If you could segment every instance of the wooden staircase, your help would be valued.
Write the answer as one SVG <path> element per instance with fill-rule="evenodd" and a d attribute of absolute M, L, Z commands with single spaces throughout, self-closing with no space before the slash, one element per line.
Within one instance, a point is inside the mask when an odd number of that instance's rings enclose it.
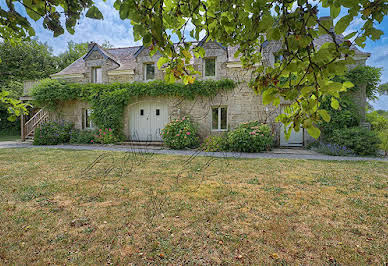
<path fill-rule="evenodd" d="M 34 135 L 35 129 L 43 123 L 48 121 L 49 120 L 49 116 L 47 111 L 43 108 L 36 113 L 35 113 L 33 117 L 31 118 L 26 122 L 24 124 L 22 127 L 22 141 L 26 140 L 27 139 L 33 139 Z"/>

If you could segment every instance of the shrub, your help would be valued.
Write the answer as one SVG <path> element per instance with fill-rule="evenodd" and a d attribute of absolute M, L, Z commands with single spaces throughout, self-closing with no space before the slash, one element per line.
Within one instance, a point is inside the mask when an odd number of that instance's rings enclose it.
<path fill-rule="evenodd" d="M 199 144 L 199 138 L 197 132 L 197 127 L 193 123 L 188 117 L 184 117 L 174 120 L 173 120 L 166 125 L 161 134 L 162 138 L 167 146 L 173 149 L 196 148 Z"/>
<path fill-rule="evenodd" d="M 111 144 L 116 142 L 120 139 L 116 136 L 111 128 L 106 128 L 104 129 L 100 129 L 98 130 L 96 135 L 94 135 L 95 139 L 94 141 L 97 143 L 106 144 Z"/>
<path fill-rule="evenodd" d="M 82 131 L 78 129 L 73 129 L 70 133 L 70 143 L 83 144 L 91 144 L 95 143 L 95 133 L 92 131 L 87 131 L 89 130 L 83 131 Z"/>
<path fill-rule="evenodd" d="M 226 135 L 214 135 L 207 137 L 201 146 L 202 150 L 208 152 L 215 152 L 224 151 L 228 149 L 228 139 Z"/>
<path fill-rule="evenodd" d="M 378 146 L 380 142 L 375 132 L 368 130 L 370 129 L 359 127 L 354 127 L 352 128 L 347 128 L 335 130 L 329 141 L 332 143 L 342 146 L 344 146 L 349 149 L 353 150 L 356 154 L 361 155 L 375 155 L 378 150 Z"/>
<path fill-rule="evenodd" d="M 385 130 L 388 129 L 388 119 L 378 113 L 379 112 L 374 111 L 366 114 L 366 119 L 371 125 L 372 130 L 377 131 L 375 132 L 380 132 Z"/>
<path fill-rule="evenodd" d="M 261 124 L 257 121 L 253 121 L 240 124 L 238 127 L 228 133 L 228 146 L 231 151 L 242 152 L 260 152 L 266 150 L 270 150 L 274 143 L 274 138 L 271 130 L 269 126 L 265 124 Z"/>
<path fill-rule="evenodd" d="M 354 154 L 354 152 L 350 149 L 344 146 L 339 146 L 341 145 L 328 143 L 319 142 L 314 148 L 319 152 L 324 154 L 336 156 L 353 156 Z"/>
<path fill-rule="evenodd" d="M 342 95 L 339 102 L 340 106 L 340 110 L 332 109 L 330 100 L 328 98 L 323 100 L 321 107 L 328 112 L 331 118 L 330 122 L 326 122 L 322 121 L 318 125 L 321 130 L 323 139 L 325 140 L 329 139 L 334 131 L 339 129 L 348 128 L 359 126 L 360 116 L 358 106 L 352 101 L 350 97 Z"/>
<path fill-rule="evenodd" d="M 386 130 L 379 133 L 379 138 L 381 142 L 379 146 L 379 148 L 383 150 L 384 152 L 384 156 L 387 156 L 388 152 L 388 129 L 386 129 Z"/>
<path fill-rule="evenodd" d="M 73 128 L 73 124 L 67 122 L 61 121 L 63 122 L 50 122 L 44 123 L 35 129 L 33 145 L 55 145 L 61 143 L 65 143 L 69 142 L 70 138 L 70 132 Z"/>

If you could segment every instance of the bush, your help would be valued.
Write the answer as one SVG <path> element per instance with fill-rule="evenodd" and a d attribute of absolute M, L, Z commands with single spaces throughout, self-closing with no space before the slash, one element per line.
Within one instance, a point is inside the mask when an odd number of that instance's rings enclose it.
<path fill-rule="evenodd" d="M 91 144 L 95 143 L 95 133 L 92 131 L 82 131 L 78 129 L 73 129 L 70 133 L 70 143 L 83 144 Z"/>
<path fill-rule="evenodd" d="M 188 117 L 184 117 L 172 121 L 168 123 L 162 131 L 161 135 L 166 145 L 170 148 L 175 149 L 194 148 L 198 147 L 199 143 L 199 138 L 197 132 L 197 128 L 191 121 Z"/>
<path fill-rule="evenodd" d="M 94 142 L 104 144 L 111 144 L 119 141 L 119 138 L 114 134 L 112 129 L 110 128 L 106 128 L 103 130 L 104 129 L 99 129 L 94 137 L 95 137 Z"/>
<path fill-rule="evenodd" d="M 330 142 L 341 146 L 345 146 L 348 150 L 349 149 L 353 150 L 355 154 L 362 155 L 376 155 L 380 141 L 375 132 L 372 131 L 366 128 L 358 127 L 351 128 L 346 128 L 333 131 L 333 134 L 329 140 Z"/>
<path fill-rule="evenodd" d="M 379 146 L 379 148 L 383 150 L 384 151 L 384 155 L 387 156 L 388 152 L 388 129 L 379 133 L 379 138 L 381 142 Z"/>
<path fill-rule="evenodd" d="M 324 154 L 335 156 L 353 156 L 354 154 L 354 152 L 350 149 L 344 146 L 341 146 L 337 144 L 326 143 L 320 142 L 313 148 L 317 151 Z"/>
<path fill-rule="evenodd" d="M 44 123 L 35 129 L 33 145 L 55 145 L 61 143 L 65 143 L 69 142 L 70 138 L 70 133 L 73 127 L 73 123 L 63 122 L 48 122 Z"/>
<path fill-rule="evenodd" d="M 213 135 L 208 137 L 207 137 L 201 146 L 202 150 L 208 152 L 216 152 L 228 150 L 228 139 L 226 135 Z"/>
<path fill-rule="evenodd" d="M 339 129 L 348 128 L 359 126 L 360 116 L 358 107 L 348 96 L 342 95 L 339 102 L 340 106 L 339 110 L 334 109 L 331 107 L 331 103 L 329 98 L 323 100 L 321 107 L 328 112 L 331 118 L 330 122 L 326 122 L 322 121 L 318 125 L 321 130 L 323 139 L 328 140 L 331 136 L 334 131 Z"/>
<path fill-rule="evenodd" d="M 261 124 L 257 121 L 253 121 L 240 124 L 238 127 L 228 133 L 228 146 L 231 151 L 242 152 L 259 152 L 267 150 L 271 150 L 274 143 L 274 138 L 271 130 L 269 126 L 265 124 Z"/>
<path fill-rule="evenodd" d="M 388 129 L 388 119 L 378 113 L 379 112 L 374 111 L 366 114 L 366 119 L 371 125 L 372 130 L 377 131 L 375 132 L 380 132 L 385 130 Z"/>

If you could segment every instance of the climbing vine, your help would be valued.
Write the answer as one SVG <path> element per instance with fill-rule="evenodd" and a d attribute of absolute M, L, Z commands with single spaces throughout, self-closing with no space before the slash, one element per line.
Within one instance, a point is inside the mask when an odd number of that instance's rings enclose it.
<path fill-rule="evenodd" d="M 211 97 L 216 96 L 219 92 L 233 89 L 236 83 L 231 80 L 225 79 L 217 81 L 213 80 L 197 81 L 191 84 L 184 85 L 183 83 L 169 83 L 162 81 L 157 81 L 144 83 L 140 82 L 103 84 L 96 84 L 90 83 L 86 84 L 72 83 L 68 83 L 63 81 L 47 79 L 42 81 L 40 84 L 33 88 L 32 93 L 35 105 L 41 107 L 45 107 L 52 110 L 57 110 L 61 103 L 72 100 L 80 100 L 88 102 L 93 110 L 92 121 L 100 128 L 111 128 L 116 132 L 121 132 L 123 125 L 122 121 L 124 108 L 129 103 L 135 101 L 138 97 L 145 96 L 161 96 L 180 97 L 191 100 L 198 96 Z"/>

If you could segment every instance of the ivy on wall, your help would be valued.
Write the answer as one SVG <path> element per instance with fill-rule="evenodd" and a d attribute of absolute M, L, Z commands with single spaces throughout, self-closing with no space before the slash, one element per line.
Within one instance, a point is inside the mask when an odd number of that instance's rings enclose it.
<path fill-rule="evenodd" d="M 192 100 L 197 96 L 212 97 L 216 96 L 219 92 L 231 90 L 235 87 L 235 82 L 229 79 L 217 80 L 196 81 L 192 84 L 174 83 L 167 83 L 163 81 L 156 81 L 144 83 L 140 82 L 104 84 L 96 84 L 90 83 L 86 84 L 72 83 L 57 80 L 45 79 L 31 91 L 34 99 L 34 105 L 40 107 L 45 107 L 52 110 L 57 110 L 61 103 L 73 100 L 79 100 L 88 102 L 93 110 L 92 121 L 100 128 L 111 128 L 117 133 L 122 131 L 123 125 L 123 116 L 124 108 L 128 103 L 136 101 L 137 98 L 143 96 L 160 96 L 181 97 L 185 99 Z"/>

